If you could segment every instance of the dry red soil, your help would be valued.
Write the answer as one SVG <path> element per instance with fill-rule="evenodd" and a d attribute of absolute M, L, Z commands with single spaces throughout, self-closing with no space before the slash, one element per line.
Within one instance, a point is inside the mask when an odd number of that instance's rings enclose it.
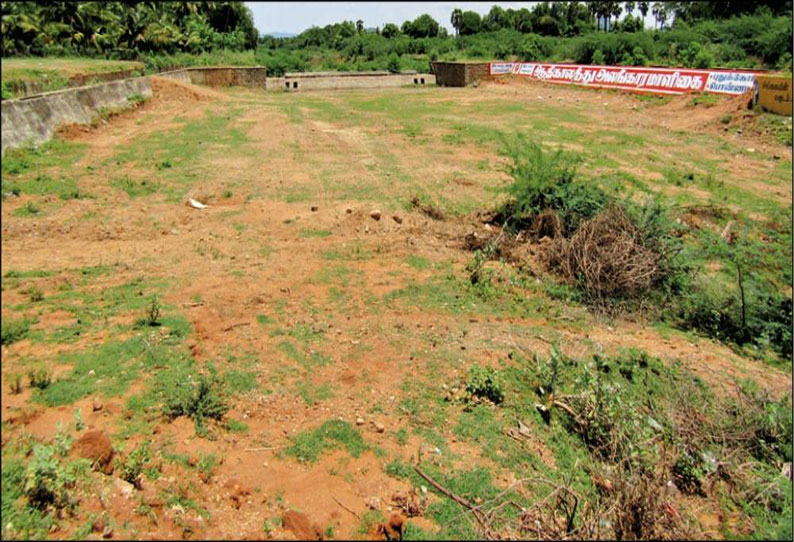
<path fill-rule="evenodd" d="M 383 536 L 400 530 L 399 518 L 360 534 L 361 518 L 373 501 L 386 519 L 394 512 L 393 495 L 409 493 L 410 484 L 385 474 L 385 465 L 395 456 L 410 462 L 426 443 L 410 431 L 406 445 L 398 444 L 395 432 L 408 426 L 410 416 L 400 406 L 405 383 L 423 375 L 438 343 L 446 357 L 436 385 L 459 382 L 472 362 L 497 366 L 518 344 L 545 354 L 551 339 L 558 339 L 566 355 L 586 357 L 598 346 L 611 353 L 625 347 L 639 347 L 667 362 L 678 361 L 726 394 L 738 379 L 750 377 L 777 396 L 791 389 L 791 375 L 740 356 L 725 345 L 676 333 L 664 333 L 642 321 L 608 320 L 576 307 L 547 311 L 532 317 L 452 313 L 403 303 L 387 304 L 382 297 L 413 282 L 422 283 L 437 272 L 407 265 L 409 256 L 449 263 L 461 273 L 472 255 L 462 247 L 467 233 L 491 234 L 475 212 L 440 221 L 400 206 L 378 167 L 381 149 L 397 148 L 399 164 L 430 178 L 464 163 L 447 190 L 457 198 L 492 199 L 482 186 L 504 182 L 504 172 L 483 173 L 472 166 L 481 159 L 502 160 L 490 151 L 467 145 L 431 163 L 424 149 L 404 146 L 404 136 L 373 126 L 353 128 L 341 121 L 307 115 L 297 124 L 271 99 L 241 89 L 223 92 L 154 79 L 155 98 L 132 112 L 120 114 L 92 129 L 68 128 L 63 136 L 89 146 L 75 168 L 85 172 L 79 186 L 96 198 L 50 203 L 42 216 L 24 219 L 13 214 L 29 197 L 5 201 L 2 208 L 2 270 L 53 270 L 55 275 L 34 282 L 47 298 L 72 277 L 64 271 L 102 264 L 114 266 L 112 273 L 96 277 L 80 289 L 95 292 L 142 277 L 170 279 L 162 301 L 187 318 L 194 329 L 185 341 L 199 366 L 222 359 L 229 351 L 253 354 L 259 389 L 234 399 L 228 416 L 248 424 L 247 434 L 219 431 L 216 441 L 197 437 L 191 420 L 160 421 L 150 436 L 153 450 L 165 448 L 194 460 L 201 453 L 213 453 L 220 461 L 207 481 L 196 470 L 160 459 L 161 477 L 130 491 L 115 475 L 94 474 L 93 492 L 82 496 L 78 519 L 65 519 L 52 538 L 68 538 L 93 515 L 102 519 L 92 536 L 99 537 L 110 523 L 115 538 L 317 538 L 332 526 L 335 538 Z M 232 107 L 245 108 L 233 123 L 250 139 L 246 152 L 200 154 L 199 179 L 185 187 L 181 202 L 155 196 L 132 199 L 106 182 L 116 173 L 113 156 L 142 138 Z M 106 341 L 116 323 L 129 326 L 140 313 L 115 315 L 104 330 L 65 345 L 24 340 L 2 347 L 2 445 L 28 434 L 45 441 L 53 438 L 58 422 L 73 426 L 73 410 L 81 407 L 87 430 L 116 435 L 126 415 L 125 399 L 145 390 L 146 374 L 120 397 L 89 396 L 65 407 L 47 407 L 31 400 L 32 391 L 11 394 L 6 375 L 24 369 L 26 360 L 40 359 L 52 364 L 55 380 L 72 367 L 55 363 L 61 352 L 81 352 Z M 428 100 L 459 100 L 462 108 L 504 99 L 529 106 L 538 94 L 555 103 L 569 100 L 599 128 L 629 126 L 642 130 L 694 130 L 727 138 L 716 119 L 725 114 L 742 115 L 738 99 L 692 113 L 681 97 L 647 114 L 646 106 L 632 96 L 551 86 L 493 84 L 474 89 L 439 89 L 425 93 Z M 302 463 L 282 453 L 296 435 L 335 418 L 345 420 L 361 431 L 366 442 L 383 450 L 352 457 L 342 448 L 323 453 L 316 463 Z M 277 346 L 285 337 L 269 333 L 275 328 L 299 328 L 316 330 L 325 339 L 313 344 L 334 362 L 308 369 L 287 359 Z M 458 466 L 488 465 L 477 446 L 449 439 Z M 388 198 L 336 198 L 341 183 L 364 186 L 377 182 Z M 53 330 L 76 322 L 71 312 L 43 312 L 33 330 Z M 164 494 L 182 493 L 210 513 L 205 519 L 193 510 L 165 506 Z M 759 154 L 781 153 L 790 162 L 791 151 L 748 134 L 743 146 L 755 146 Z M 3 318 L 15 316 L 10 307 L 27 300 L 22 287 L 3 290 Z M 99 436 L 77 451 L 106 465 L 108 452 Z M 330 390 L 330 396 L 310 405 L 296 392 L 299 385 Z M 285 202 L 284 189 L 315 186 L 302 201 Z M 371 257 L 336 261 L 325 256 L 330 250 L 349 254 L 360 249 Z M 554 456 L 540 440 L 530 444 L 546 464 L 554 465 Z M 123 171 L 136 179 L 154 173 L 142 165 Z M 276 318 L 279 324 L 266 328 L 256 320 L 261 313 Z M 334 309 L 335 291 L 344 291 L 343 310 Z M 191 196 L 209 207 L 199 210 L 184 204 Z M 303 229 L 328 231 L 328 236 L 301 236 Z M 430 520 L 417 516 L 409 521 L 432 530 Z M 124 444 L 128 451 L 145 438 L 137 434 Z M 276 516 L 283 519 L 268 531 L 262 525 Z M 238 181 L 230 198 L 222 195 L 232 181 Z M 791 188 L 781 187 L 781 198 L 791 200 Z M 337 264 L 348 269 L 343 277 L 333 274 Z M 143 502 L 154 514 L 135 512 Z M 736 164 L 756 172 L 759 163 Z M 401 90 L 386 93 L 399 103 Z M 424 135 L 434 141 L 432 125 Z M 322 180 L 324 166 L 333 172 Z M 505 487 L 512 479 L 494 480 Z"/>

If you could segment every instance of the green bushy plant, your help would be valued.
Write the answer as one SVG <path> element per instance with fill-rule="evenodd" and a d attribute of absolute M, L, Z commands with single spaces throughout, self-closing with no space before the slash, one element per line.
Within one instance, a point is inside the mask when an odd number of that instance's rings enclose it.
<path fill-rule="evenodd" d="M 467 393 L 474 397 L 488 400 L 495 404 L 499 404 L 503 402 L 505 397 L 504 386 L 497 371 L 490 367 L 484 367 L 475 364 L 470 369 L 468 379 L 466 383 L 466 389 Z"/>
<path fill-rule="evenodd" d="M 2 318 L 1 329 L 0 344 L 7 345 L 25 338 L 28 335 L 32 321 L 24 318 L 20 319 Z"/>
<path fill-rule="evenodd" d="M 33 447 L 33 457 L 26 470 L 24 482 L 24 493 L 28 500 L 29 505 L 38 509 L 45 509 L 51 506 L 57 510 L 67 509 L 72 510 L 76 503 L 70 491 L 75 487 L 76 479 L 74 469 L 64 468 L 57 459 L 54 448 L 38 444 Z"/>
<path fill-rule="evenodd" d="M 140 486 L 140 478 L 148 461 L 150 461 L 152 457 L 148 442 L 139 445 L 122 460 L 117 458 L 117 467 L 119 475 L 122 479 L 138 487 Z"/>
<path fill-rule="evenodd" d="M 28 373 L 29 382 L 31 387 L 42 390 L 48 388 L 52 381 L 52 372 L 49 368 L 42 366 L 36 369 L 31 369 Z"/>
<path fill-rule="evenodd" d="M 165 390 L 165 399 L 163 407 L 163 411 L 166 416 L 172 419 L 182 415 L 188 416 L 194 421 L 197 433 L 201 435 L 206 435 L 205 419 L 211 419 L 220 420 L 228 412 L 229 407 L 223 396 L 223 383 L 215 376 L 200 375 L 194 383 L 193 379 L 175 382 Z"/>
<path fill-rule="evenodd" d="M 512 139 L 505 139 L 501 152 L 511 160 L 507 170 L 513 178 L 513 183 L 507 186 L 506 191 L 513 197 L 502 210 L 505 216 L 511 218 L 511 224 L 516 227 L 527 226 L 534 217 L 546 210 L 553 210 L 561 218 L 563 230 L 567 234 L 573 232 L 581 221 L 592 217 L 609 203 L 607 196 L 602 190 L 592 183 L 579 182 L 576 178 L 577 165 L 581 160 L 578 155 L 564 152 L 560 149 L 553 151 L 546 151 L 542 146 L 519 135 Z"/>
<path fill-rule="evenodd" d="M 386 68 L 390 73 L 400 73 L 400 59 L 396 54 L 392 53 L 388 58 Z"/>

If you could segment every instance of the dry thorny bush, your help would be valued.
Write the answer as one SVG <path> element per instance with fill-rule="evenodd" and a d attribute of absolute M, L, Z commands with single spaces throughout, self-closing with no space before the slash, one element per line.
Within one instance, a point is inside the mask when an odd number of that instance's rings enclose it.
<path fill-rule="evenodd" d="M 569 239 L 558 236 L 550 246 L 547 255 L 549 264 L 571 281 L 580 280 L 588 296 L 597 301 L 613 298 L 631 297 L 649 290 L 659 275 L 661 254 L 644 246 L 642 233 L 632 222 L 620 206 L 611 206 L 593 218 L 583 223 Z"/>

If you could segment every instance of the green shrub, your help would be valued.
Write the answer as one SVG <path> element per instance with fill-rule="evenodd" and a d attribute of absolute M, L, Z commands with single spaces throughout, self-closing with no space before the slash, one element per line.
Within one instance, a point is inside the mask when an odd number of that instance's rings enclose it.
<path fill-rule="evenodd" d="M 122 479 L 140 488 L 141 480 L 140 478 L 144 470 L 146 464 L 151 458 L 151 452 L 149 448 L 149 443 L 146 442 L 139 445 L 122 460 L 118 458 L 116 467 L 119 475 Z"/>
<path fill-rule="evenodd" d="M 43 292 L 39 289 L 35 287 L 32 287 L 27 290 L 27 293 L 31 302 L 41 302 L 44 298 Z"/>
<path fill-rule="evenodd" d="M 192 378 L 186 381 L 182 380 L 175 382 L 165 390 L 166 395 L 163 407 L 163 411 L 166 416 L 172 419 L 182 415 L 188 416 L 194 421 L 197 433 L 202 436 L 206 434 L 205 419 L 211 419 L 220 420 L 228 412 L 229 408 L 223 397 L 222 388 L 222 382 L 215 377 L 208 377 L 201 374 L 195 383 Z"/>
<path fill-rule="evenodd" d="M 748 295 L 745 299 L 744 318 L 742 308 L 741 295 L 738 285 L 727 287 L 712 284 L 708 281 L 698 281 L 682 291 L 680 297 L 673 306 L 673 318 L 679 327 L 693 329 L 718 340 L 740 346 L 750 344 L 760 348 L 770 347 L 785 360 L 792 360 L 792 298 L 749 284 L 744 285 Z"/>
<path fill-rule="evenodd" d="M 400 59 L 396 54 L 392 53 L 387 60 L 387 64 L 386 69 L 391 73 L 398 73 L 401 71 L 400 64 Z"/>
<path fill-rule="evenodd" d="M 501 404 L 504 400 L 504 386 L 498 373 L 491 367 L 483 367 L 476 364 L 470 368 L 469 375 L 466 385 L 466 391 L 470 396 L 488 400 L 495 404 Z"/>
<path fill-rule="evenodd" d="M 57 510 L 67 509 L 72 510 L 76 503 L 69 491 L 75 487 L 76 477 L 72 469 L 66 469 L 61 466 L 52 447 L 36 444 L 33 449 L 33 458 L 26 469 L 24 487 L 24 493 L 28 500 L 29 505 L 38 509 L 45 509 L 51 506 Z"/>
<path fill-rule="evenodd" d="M 684 493 L 693 494 L 702 494 L 702 481 L 705 474 L 701 467 L 701 462 L 700 458 L 686 451 L 678 457 L 673 465 L 672 472 L 676 486 Z"/>
<path fill-rule="evenodd" d="M 127 102 L 136 107 L 144 103 L 147 99 L 145 96 L 136 93 L 127 97 Z"/>
<path fill-rule="evenodd" d="M 21 393 L 22 389 L 22 383 L 23 379 L 21 374 L 17 373 L 13 373 L 8 376 L 9 382 L 9 389 L 12 394 L 17 394 Z"/>
<path fill-rule="evenodd" d="M 576 169 L 580 160 L 579 156 L 559 150 L 552 152 L 544 150 L 539 144 L 527 140 L 520 135 L 511 140 L 504 140 L 501 153 L 512 160 L 507 170 L 514 180 L 506 189 L 512 198 L 501 211 L 504 219 L 510 219 L 510 226 L 522 229 L 531 226 L 534 219 L 542 212 L 548 210 L 554 211 L 561 220 L 563 232 L 566 236 L 575 231 L 581 221 L 591 218 L 609 202 L 606 194 L 598 187 L 592 183 L 580 182 L 576 180 Z"/>
<path fill-rule="evenodd" d="M 30 386 L 42 390 L 47 388 L 52 383 L 52 373 L 50 369 L 43 366 L 37 369 L 30 370 L 28 374 Z"/>
<path fill-rule="evenodd" d="M 136 327 L 143 327 L 147 326 L 152 327 L 156 327 L 161 325 L 160 320 L 161 310 L 162 308 L 157 295 L 152 296 L 150 303 L 146 307 L 144 316 L 136 321 Z"/>

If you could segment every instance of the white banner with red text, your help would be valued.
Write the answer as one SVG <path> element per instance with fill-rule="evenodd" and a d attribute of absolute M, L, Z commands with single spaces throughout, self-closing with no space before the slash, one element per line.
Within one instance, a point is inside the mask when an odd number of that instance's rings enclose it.
<path fill-rule="evenodd" d="M 504 75 L 511 74 L 553 83 L 578 85 L 655 93 L 676 94 L 691 92 L 706 92 L 718 94 L 742 94 L 755 88 L 755 72 L 747 71 L 723 71 L 692 69 L 581 65 L 519 62 L 491 62 L 490 67 L 490 75 Z"/>

